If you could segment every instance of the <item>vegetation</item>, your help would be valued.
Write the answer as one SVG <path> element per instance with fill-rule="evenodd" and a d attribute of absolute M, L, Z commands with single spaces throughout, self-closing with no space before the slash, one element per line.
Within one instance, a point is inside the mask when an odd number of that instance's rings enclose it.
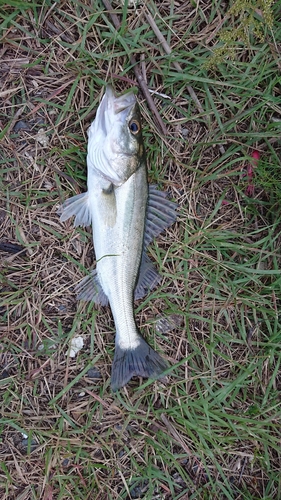
<path fill-rule="evenodd" d="M 220 43 L 218 47 L 216 46 L 214 50 L 213 56 L 206 61 L 205 66 L 208 69 L 213 69 L 226 58 L 228 57 L 234 60 L 237 58 L 237 54 L 244 52 L 247 47 L 250 51 L 251 45 L 251 40 L 256 38 L 260 43 L 265 41 L 267 31 L 271 32 L 274 24 L 273 13 L 272 8 L 273 0 L 256 0 L 252 1 L 246 0 L 235 0 L 220 23 L 222 26 L 227 19 L 228 23 L 226 28 L 219 30 L 219 35 Z"/>
<path fill-rule="evenodd" d="M 0 129 L 0 249 L 1 253 L 0 348 L 0 496 L 2 500 L 155 499 L 220 499 L 269 500 L 281 498 L 280 450 L 281 328 L 280 316 L 281 276 L 280 178 L 281 130 L 280 79 L 281 3 L 268 1 L 197 2 L 151 1 L 133 8 L 115 5 L 114 10 L 122 26 L 117 30 L 102 0 L 1 2 Z M 77 303 L 73 287 L 95 263 L 90 229 L 74 228 L 72 221 L 61 224 L 56 211 L 65 199 L 86 189 L 86 157 L 87 129 L 94 117 L 106 83 L 111 81 L 118 92 L 138 86 L 131 57 L 135 56 L 167 132 L 163 135 L 143 93 L 139 93 L 150 182 L 157 184 L 179 203 L 179 221 L 150 246 L 150 254 L 163 275 L 163 283 L 145 299 L 136 303 L 136 318 L 146 339 L 171 362 L 171 371 L 166 383 L 135 380 L 117 394 L 110 392 L 110 374 L 114 348 L 114 325 L 109 308 L 95 309 L 93 304 Z M 234 60 L 223 52 L 217 61 L 211 57 L 219 42 L 236 51 Z M 75 357 L 69 356 L 72 339 L 81 336 L 85 344 Z M 167 42 L 160 42 L 157 27 Z M 232 33 L 229 42 L 223 38 L 225 33 Z"/>

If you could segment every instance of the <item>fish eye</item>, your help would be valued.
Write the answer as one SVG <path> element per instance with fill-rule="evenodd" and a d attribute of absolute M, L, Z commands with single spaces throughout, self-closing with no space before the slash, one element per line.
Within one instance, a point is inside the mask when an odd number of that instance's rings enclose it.
<path fill-rule="evenodd" d="M 129 127 L 129 128 L 132 133 L 132 134 L 136 135 L 140 130 L 140 125 L 138 121 L 134 120 L 130 122 Z"/>

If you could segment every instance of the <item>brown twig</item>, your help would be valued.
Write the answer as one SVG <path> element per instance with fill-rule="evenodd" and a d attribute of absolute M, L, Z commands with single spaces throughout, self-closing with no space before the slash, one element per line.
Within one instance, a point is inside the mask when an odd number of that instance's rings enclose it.
<path fill-rule="evenodd" d="M 175 428 L 168 419 L 164 413 L 161 414 L 161 419 L 162 421 L 165 425 L 168 431 L 168 434 L 173 437 L 173 438 L 183 449 L 189 457 L 193 459 L 196 464 L 197 464 L 200 471 L 204 470 L 203 469 L 203 466 L 201 461 L 194 455 L 190 449 L 186 444 L 180 435 Z"/>
<path fill-rule="evenodd" d="M 172 50 L 167 42 L 165 38 L 159 29 L 150 13 L 146 11 L 145 16 L 154 33 L 160 42 L 163 48 L 168 55 L 172 53 Z M 204 110 L 199 100 L 192 87 L 188 85 L 187 89 L 191 97 L 195 103 L 199 112 L 203 114 L 204 114 Z M 181 73 L 182 73 L 182 69 L 180 65 L 177 61 L 173 61 L 172 64 L 174 65 L 175 69 Z"/>
<path fill-rule="evenodd" d="M 36 105 L 26 116 L 29 116 L 34 114 L 46 104 L 46 101 L 50 101 L 50 100 L 58 95 L 68 86 L 74 82 L 74 78 L 73 78 L 69 80 L 60 87 L 52 92 L 45 98 L 44 102 L 41 102 Z"/>
<path fill-rule="evenodd" d="M 169 421 L 165 415 L 163 414 L 161 414 L 161 419 L 165 425 L 168 430 L 170 434 L 182 447 L 187 454 L 188 455 L 191 457 L 195 458 L 195 460 L 199 463 L 197 459 L 193 455 L 191 451 L 184 441 L 183 441 L 181 437 L 174 427 Z"/>
<path fill-rule="evenodd" d="M 77 193 L 80 193 L 81 191 L 81 187 L 77 181 L 72 178 L 72 177 L 58 169 L 52 164 L 51 166 L 54 172 L 55 172 L 60 176 L 68 180 L 76 190 Z"/>
<path fill-rule="evenodd" d="M 127 77 L 115 74 L 116 73 L 111 73 L 111 78 L 114 79 L 118 80 L 123 81 L 132 85 L 136 86 L 137 84 L 136 80 L 133 80 Z"/>
<path fill-rule="evenodd" d="M 168 55 L 172 53 L 172 50 L 168 43 L 156 24 L 153 18 L 149 12 L 145 12 L 145 16 L 154 33 L 158 39 L 162 46 L 164 50 Z M 191 86 L 187 84 L 187 89 L 198 110 L 202 115 L 202 117 L 207 127 L 208 127 L 208 123 L 206 118 L 204 110 L 196 94 Z M 177 61 L 172 61 L 173 65 L 178 72 L 182 73 L 183 71 L 180 65 Z M 219 148 L 222 155 L 225 151 L 224 147 L 221 144 Z"/>
<path fill-rule="evenodd" d="M 154 114 L 163 134 L 167 135 L 168 133 L 167 129 L 159 113 L 151 96 L 138 64 L 134 56 L 130 54 L 130 62 L 133 67 L 137 81 L 147 101 L 149 107 Z M 109 15 L 117 31 L 120 28 L 121 24 L 117 16 L 114 12 L 112 8 L 111 4 L 109 0 L 103 0 L 103 3 L 108 12 Z"/>

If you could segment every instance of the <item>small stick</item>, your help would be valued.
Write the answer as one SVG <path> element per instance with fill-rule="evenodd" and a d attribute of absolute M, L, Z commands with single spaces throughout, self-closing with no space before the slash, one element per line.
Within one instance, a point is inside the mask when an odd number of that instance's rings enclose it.
<path fill-rule="evenodd" d="M 192 454 L 192 452 L 183 440 L 175 428 L 169 421 L 167 417 L 162 412 L 161 417 L 162 422 L 166 425 L 166 426 L 169 432 L 170 436 L 172 436 L 179 445 L 181 445 L 184 450 L 189 457 L 194 459 L 194 462 L 197 464 L 200 471 L 204 469 L 203 468 L 202 464 L 198 458 Z"/>
<path fill-rule="evenodd" d="M 172 53 L 172 50 L 165 38 L 159 29 L 150 13 L 149 12 L 144 14 L 153 31 L 158 39 L 162 45 L 165 51 L 168 55 Z M 204 110 L 201 104 L 192 87 L 188 85 L 187 89 L 191 97 L 195 103 L 199 112 L 203 114 L 204 114 Z M 182 73 L 182 69 L 180 65 L 177 61 L 173 61 L 173 64 L 175 68 L 178 72 Z"/>
<path fill-rule="evenodd" d="M 167 135 L 168 133 L 167 129 L 159 113 L 151 96 L 138 64 L 134 56 L 130 54 L 130 62 L 133 67 L 137 81 L 147 101 L 149 107 L 154 114 L 157 121 L 161 129 L 163 134 Z M 121 24 L 116 14 L 112 10 L 111 4 L 109 0 L 103 0 L 103 3 L 108 12 L 109 15 L 117 31 L 120 28 Z"/>
<path fill-rule="evenodd" d="M 75 181 L 72 177 L 65 173 L 61 171 L 52 165 L 51 166 L 52 168 L 54 172 L 55 172 L 59 175 L 68 180 L 76 190 L 77 193 L 79 193 L 81 192 L 81 188 L 77 181 Z"/>
<path fill-rule="evenodd" d="M 44 106 L 45 106 L 46 102 L 46 101 L 50 101 L 50 100 L 58 95 L 68 86 L 72 83 L 74 82 L 74 78 L 71 79 L 62 85 L 57 89 L 52 92 L 46 97 L 44 102 L 41 102 L 36 105 L 26 116 L 29 116 L 34 114 L 35 113 Z"/>
<path fill-rule="evenodd" d="M 188 456 L 195 458 L 195 459 L 199 464 L 199 462 L 196 457 L 194 457 L 190 449 L 189 448 L 181 438 L 180 436 L 174 427 L 169 421 L 165 415 L 166 414 L 161 414 L 161 419 L 166 426 L 169 431 L 171 436 L 180 444 Z"/>
<path fill-rule="evenodd" d="M 162 44 L 163 48 L 168 55 L 171 54 L 172 50 L 165 38 L 159 29 L 150 13 L 146 11 L 145 16 L 153 31 L 160 42 Z M 207 127 L 208 125 L 206 118 L 204 115 L 204 110 L 196 94 L 191 86 L 187 84 L 187 89 L 198 110 L 202 115 L 202 117 Z M 181 73 L 183 71 L 180 65 L 177 61 L 173 61 L 173 64 L 176 70 Z M 221 154 L 225 153 L 224 147 L 220 144 L 219 149 Z"/>

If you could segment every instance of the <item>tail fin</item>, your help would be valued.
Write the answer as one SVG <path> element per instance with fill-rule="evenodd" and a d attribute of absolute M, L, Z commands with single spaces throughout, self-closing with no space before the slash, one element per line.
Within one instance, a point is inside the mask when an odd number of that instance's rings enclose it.
<path fill-rule="evenodd" d="M 167 362 L 155 351 L 146 343 L 144 339 L 140 336 L 139 340 L 140 342 L 138 346 L 134 349 L 122 349 L 117 343 L 115 349 L 115 354 L 112 368 L 111 383 L 111 387 L 114 392 L 126 385 L 133 376 L 140 376 L 146 378 L 151 378 L 155 379 L 160 378 L 163 373 L 169 366 Z"/>

